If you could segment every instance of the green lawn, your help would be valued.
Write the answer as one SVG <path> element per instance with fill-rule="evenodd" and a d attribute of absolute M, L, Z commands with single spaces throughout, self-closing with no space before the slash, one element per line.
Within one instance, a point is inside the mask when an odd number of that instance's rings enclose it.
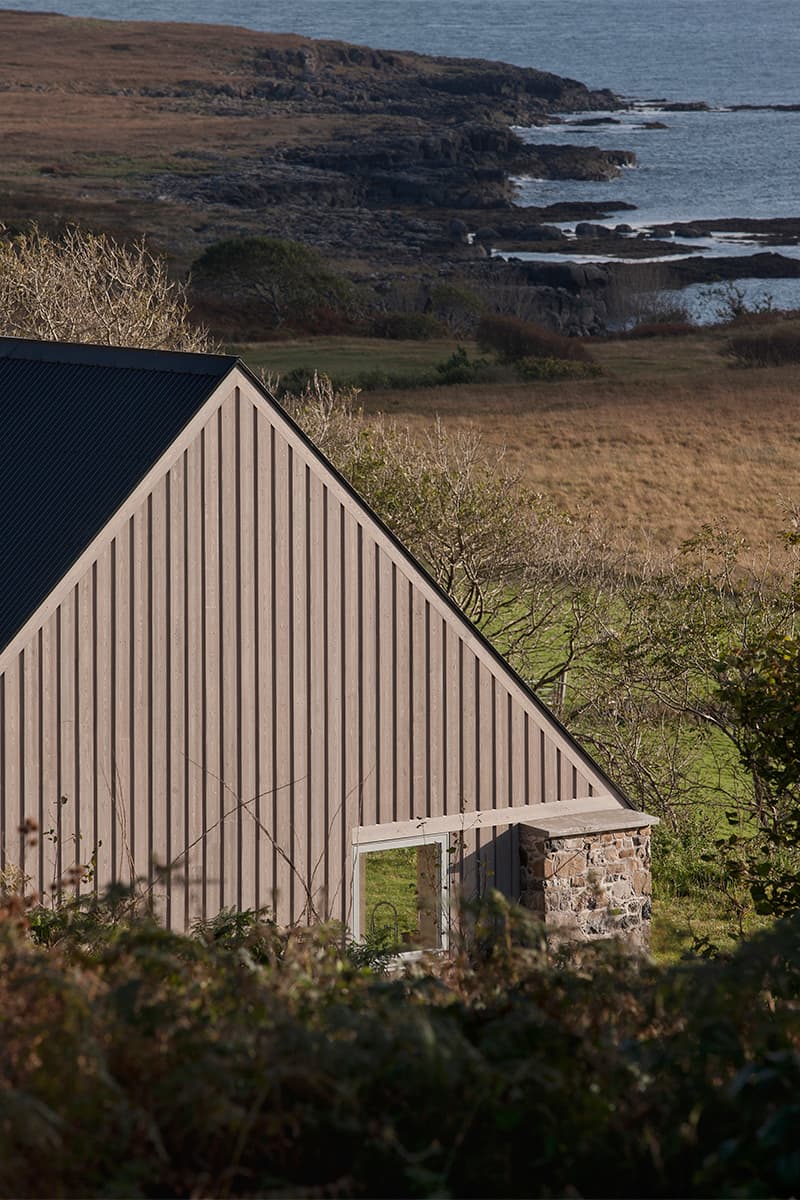
<path fill-rule="evenodd" d="M 725 953 L 733 950 L 740 936 L 732 920 L 723 917 L 716 894 L 672 897 L 654 900 L 651 936 L 651 954 L 655 961 L 664 964 L 675 962 L 696 951 L 698 944 L 711 943 Z M 748 936 L 773 924 L 771 919 L 751 913 L 743 921 L 743 933 Z"/>
<path fill-rule="evenodd" d="M 235 344 L 226 348 L 232 353 L 240 355 L 251 369 L 257 371 L 263 369 L 274 374 L 285 374 L 297 368 L 316 370 L 335 378 L 351 378 L 374 371 L 403 375 L 429 370 L 452 355 L 458 343 L 454 340 L 402 341 L 368 338 L 323 337 L 250 344 Z"/>
<path fill-rule="evenodd" d="M 476 344 L 465 338 L 402 340 L 346 336 L 324 336 L 251 343 L 233 343 L 226 348 L 231 352 L 238 354 L 254 369 L 264 368 L 275 373 L 286 373 L 299 367 L 319 370 L 333 376 L 348 377 L 378 369 L 392 375 L 427 370 L 450 357 L 458 345 L 464 345 L 471 358 L 481 355 Z M 589 352 L 602 369 L 605 378 L 615 381 L 663 385 L 665 379 L 691 381 L 721 374 L 725 365 L 718 354 L 725 335 L 720 331 L 700 330 L 689 337 L 599 341 L 589 343 Z"/>

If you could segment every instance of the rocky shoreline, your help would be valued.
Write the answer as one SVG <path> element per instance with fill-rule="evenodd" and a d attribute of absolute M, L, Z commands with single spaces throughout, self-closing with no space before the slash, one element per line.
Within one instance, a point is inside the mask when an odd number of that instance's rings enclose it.
<path fill-rule="evenodd" d="M 617 108 L 618 97 L 544 72 L 494 63 L 367 50 L 339 43 L 298 40 L 299 46 L 266 50 L 256 60 L 262 82 L 235 97 L 243 107 L 268 105 L 297 120 L 351 114 L 345 128 L 324 129 L 324 136 L 287 137 L 259 155 L 236 159 L 222 153 L 203 170 L 172 171 L 152 178 L 144 195 L 201 208 L 224 205 L 244 215 L 257 208 L 266 233 L 307 239 L 330 258 L 341 257 L 343 246 L 386 267 L 415 260 L 423 243 L 429 256 L 457 260 L 484 255 L 479 239 L 474 248 L 454 223 L 454 214 L 462 214 L 465 225 L 487 224 L 480 213 L 514 212 L 515 175 L 532 175 L 550 179 L 609 180 L 636 161 L 633 152 L 567 144 L 530 146 L 510 126 L 546 121 L 554 111 Z M 324 221 L 314 219 L 324 209 Z"/>
<path fill-rule="evenodd" d="M 207 246 L 223 238 L 262 235 L 304 241 L 360 286 L 379 292 L 395 279 L 485 278 L 528 289 L 527 309 L 569 333 L 601 330 L 608 311 L 602 295 L 622 272 L 635 272 L 636 264 L 505 263 L 492 257 L 492 250 L 636 258 L 674 257 L 677 276 L 711 275 L 743 267 L 696 256 L 692 239 L 716 232 L 749 232 L 766 247 L 800 235 L 800 220 L 791 231 L 779 222 L 701 222 L 657 228 L 634 237 L 623 204 L 557 204 L 535 209 L 517 205 L 515 178 L 608 180 L 636 162 L 631 150 L 569 144 L 570 128 L 617 122 L 612 113 L 632 107 L 617 96 L 543 71 L 487 61 L 434 57 L 227 27 L 91 21 L 0 11 L 0 37 L 12 66 L 0 82 L 0 220 L 11 230 L 33 217 L 46 228 L 73 221 L 129 238 L 146 231 L 182 273 Z M 553 123 L 566 135 L 558 144 L 527 144 L 513 127 Z M 763 271 L 784 271 L 778 255 L 761 254 Z M 568 240 L 557 225 L 574 223 L 577 236 Z"/>

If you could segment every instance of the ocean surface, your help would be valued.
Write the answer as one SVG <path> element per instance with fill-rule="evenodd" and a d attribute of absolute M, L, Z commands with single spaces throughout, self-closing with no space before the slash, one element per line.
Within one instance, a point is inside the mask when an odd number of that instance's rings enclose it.
<path fill-rule="evenodd" d="M 616 219 L 635 226 L 698 218 L 800 216 L 800 111 L 730 111 L 734 105 L 800 105 L 800 0 L 311 0 L 131 0 L 12 0 L 12 8 L 31 11 L 44 8 L 96 18 L 225 23 L 441 55 L 491 58 L 552 71 L 636 99 L 643 110 L 624 117 L 623 124 L 581 130 L 525 130 L 531 140 L 569 140 L 636 151 L 639 165 L 608 184 L 520 180 L 520 202 L 539 205 L 563 198 L 635 203 L 637 212 L 620 214 Z M 663 101 L 707 101 L 712 112 L 657 113 L 667 130 L 644 130 L 638 126 Z M 740 243 L 718 241 L 713 252 L 743 252 Z M 800 283 L 794 280 L 787 290 L 800 304 Z M 770 290 L 788 292 L 781 281 Z"/>

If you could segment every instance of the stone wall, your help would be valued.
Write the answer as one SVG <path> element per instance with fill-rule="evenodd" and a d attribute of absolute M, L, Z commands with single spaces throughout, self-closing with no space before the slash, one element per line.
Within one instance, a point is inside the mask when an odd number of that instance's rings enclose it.
<path fill-rule="evenodd" d="M 650 819 L 646 824 L 604 830 L 600 828 L 556 835 L 556 831 L 521 825 L 519 830 L 520 858 L 520 903 L 542 917 L 548 932 L 552 932 L 558 940 L 585 941 L 616 937 L 635 947 L 648 949 L 651 916 Z M 618 824 L 621 814 L 617 810 L 613 824 Z M 640 814 L 625 814 L 629 823 L 631 817 Z"/>

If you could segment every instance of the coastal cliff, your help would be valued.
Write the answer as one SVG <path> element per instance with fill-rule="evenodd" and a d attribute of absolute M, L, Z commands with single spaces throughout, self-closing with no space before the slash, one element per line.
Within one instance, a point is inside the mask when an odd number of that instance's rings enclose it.
<path fill-rule="evenodd" d="M 607 114 L 581 118 L 583 130 L 617 121 L 607 113 L 625 106 L 615 94 L 543 71 L 490 61 L 435 57 L 232 27 L 75 19 L 51 14 L 1 11 L 0 32 L 5 64 L 0 84 L 0 221 L 11 234 L 33 220 L 49 231 L 73 222 L 126 240 L 146 234 L 153 249 L 165 253 L 179 276 L 215 241 L 258 235 L 304 242 L 355 283 L 378 296 L 398 278 L 486 281 L 491 289 L 525 287 L 525 311 L 566 332 L 599 332 L 609 316 L 607 296 L 620 279 L 625 288 L 646 286 L 652 271 L 647 262 L 585 267 L 552 263 L 506 263 L 489 257 L 492 249 L 646 260 L 655 254 L 690 257 L 702 223 L 653 230 L 636 238 L 628 225 L 604 226 L 597 221 L 630 207 L 624 203 L 558 204 L 537 208 L 517 205 L 516 178 L 608 180 L 636 161 L 630 150 L 571 144 L 569 112 Z M 664 275 L 664 286 L 749 274 L 784 276 L 796 266 L 774 254 L 757 261 L 716 262 L 696 255 Z M 528 145 L 514 127 L 552 123 L 559 142 Z M 758 231 L 764 247 L 787 236 L 785 220 Z M 557 222 L 573 222 L 578 237 L 567 241 Z"/>
<path fill-rule="evenodd" d="M 513 213 L 514 176 L 527 174 L 550 178 L 606 179 L 634 160 L 631 152 L 570 145 L 527 146 L 510 127 L 547 121 L 556 112 L 611 109 L 621 105 L 616 96 L 546 72 L 486 61 L 439 58 L 229 27 L 99 21 L 5 11 L 0 14 L 0 37 L 7 65 L 0 89 L 0 219 L 10 226 L 32 217 L 48 227 L 68 219 L 130 237 L 146 230 L 181 270 L 217 238 L 258 233 L 302 240 L 332 258 L 354 260 L 372 271 L 425 259 L 432 263 L 485 256 L 483 245 L 471 245 L 461 229 L 490 224 L 492 211 Z"/>

